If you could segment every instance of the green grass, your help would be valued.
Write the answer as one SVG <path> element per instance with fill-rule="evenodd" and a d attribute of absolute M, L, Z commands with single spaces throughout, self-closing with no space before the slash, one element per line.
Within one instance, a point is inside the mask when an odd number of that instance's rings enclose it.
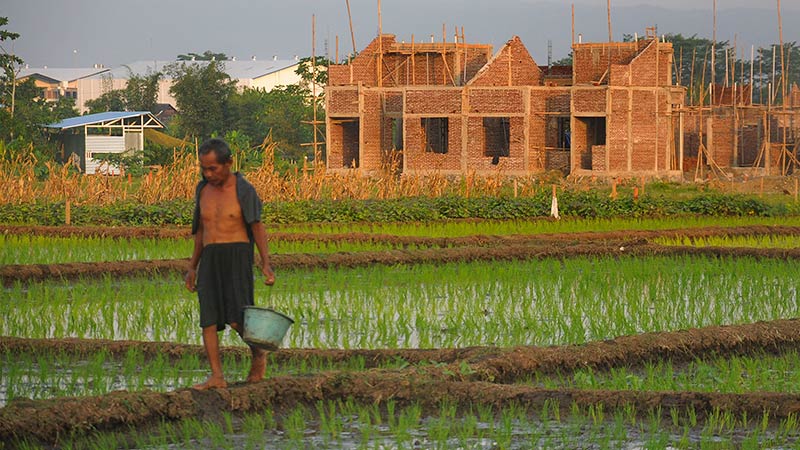
<path fill-rule="evenodd" d="M 677 257 L 548 259 L 540 261 L 458 263 L 438 265 L 384 266 L 279 271 L 275 287 L 265 287 L 257 276 L 256 304 L 275 307 L 296 320 L 283 343 L 291 347 L 337 348 L 414 348 L 573 344 L 647 332 L 798 317 L 797 265 L 795 261 Z M 105 279 L 76 282 L 47 281 L 11 287 L 0 292 L 0 335 L 43 338 L 70 337 L 172 341 L 198 344 L 201 340 L 196 295 L 185 290 L 178 274 L 168 277 L 143 277 L 123 280 Z M 224 345 L 242 345 L 237 336 L 228 330 L 221 339 Z"/>
<path fill-rule="evenodd" d="M 433 237 L 458 237 L 474 235 L 548 234 L 553 233 L 680 229 L 714 226 L 781 225 L 800 226 L 800 217 L 791 216 L 770 218 L 752 217 L 709 217 L 700 216 L 654 219 L 585 219 L 497 221 L 448 221 L 424 223 L 389 223 L 268 225 L 271 231 L 320 234 L 349 233 L 353 232 L 402 236 Z M 50 264 L 68 262 L 92 262 L 189 258 L 192 248 L 192 239 L 166 239 L 144 238 L 127 239 L 94 237 L 53 237 L 0 234 L 0 265 L 17 264 Z M 376 243 L 322 242 L 311 241 L 295 242 L 275 240 L 270 242 L 270 252 L 276 254 L 310 253 L 323 254 L 338 252 L 379 251 L 397 248 L 397 245 Z M 798 238 L 772 237 L 735 238 L 730 245 L 760 247 L 793 247 Z M 666 245 L 688 245 L 686 240 L 665 239 L 657 241 Z M 708 238 L 709 245 L 724 245 L 725 238 Z"/>
<path fill-rule="evenodd" d="M 132 348 L 123 356 L 117 358 L 105 351 L 85 355 L 45 352 L 29 352 L 19 353 L 7 351 L 0 354 L 0 407 L 15 397 L 33 399 L 44 399 L 68 396 L 86 396 L 103 395 L 115 390 L 140 391 L 146 389 L 162 392 L 188 387 L 206 380 L 209 374 L 208 363 L 197 355 L 185 355 L 175 360 L 161 354 L 147 359 L 140 350 Z M 273 361 L 268 362 L 266 377 L 285 375 L 307 375 L 331 370 L 344 371 L 364 371 L 365 365 L 363 358 L 358 357 L 347 361 L 333 363 L 316 357 L 278 364 Z M 223 358 L 223 369 L 226 379 L 232 382 L 242 381 L 248 373 L 250 358 L 226 354 Z M 407 363 L 398 360 L 383 364 L 380 368 L 391 368 L 401 366 Z"/>
<path fill-rule="evenodd" d="M 188 258 L 191 254 L 193 243 L 192 239 L 159 239 L 147 238 L 123 239 L 92 237 L 52 237 L 21 235 L 0 235 L 0 265 L 23 264 L 49 264 L 73 262 L 93 262 L 147 260 Z M 275 254 L 303 253 L 318 254 L 327 254 L 339 252 L 357 252 L 391 250 L 399 245 L 377 243 L 301 241 L 274 241 L 269 244 L 270 253 Z M 416 249 L 415 244 L 403 248 Z"/>
<path fill-rule="evenodd" d="M 676 238 L 663 238 L 653 239 L 653 243 L 669 246 L 682 246 L 705 247 L 711 246 L 722 247 L 774 248 L 778 248 L 787 249 L 800 247 L 800 236 L 792 235 L 760 235 L 758 236 L 715 236 L 691 239 L 686 237 Z"/>
<path fill-rule="evenodd" d="M 590 448 L 605 449 L 634 448 L 660 449 L 727 448 L 755 449 L 768 448 L 795 448 L 797 444 L 797 417 L 791 416 L 774 427 L 767 426 L 764 417 L 740 417 L 724 412 L 714 412 L 700 424 L 690 412 L 670 410 L 671 421 L 664 422 L 655 411 L 643 414 L 627 409 L 607 412 L 600 408 L 581 409 L 573 405 L 563 412 L 556 402 L 547 403 L 541 411 L 529 411 L 523 407 L 513 405 L 501 408 L 479 405 L 462 412 L 446 402 L 427 414 L 416 404 L 400 407 L 389 401 L 384 408 L 375 404 L 363 405 L 348 400 L 319 402 L 312 407 L 298 406 L 279 415 L 270 409 L 245 415 L 240 420 L 224 413 L 221 421 L 215 422 L 190 419 L 177 422 L 162 422 L 145 430 L 133 428 L 126 432 L 96 433 L 86 438 L 63 442 L 62 449 L 115 448 L 129 447 L 132 440 L 137 448 L 272 448 L 381 449 L 385 448 L 468 449 Z M 27 447 L 24 443 L 18 448 L 41 448 L 32 444 Z"/>
<path fill-rule="evenodd" d="M 578 219 L 566 218 L 557 221 L 548 219 L 526 220 L 463 220 L 416 223 L 365 223 L 339 224 L 333 223 L 286 225 L 268 225 L 269 229 L 284 232 L 325 233 L 339 233 L 356 232 L 412 236 L 439 237 L 454 237 L 474 235 L 493 235 L 615 231 L 628 230 L 654 230 L 694 228 L 714 226 L 729 227 L 755 225 L 783 225 L 800 226 L 800 216 L 762 217 L 723 217 L 701 216 L 683 216 L 681 217 L 651 218 Z"/>
<path fill-rule="evenodd" d="M 761 354 L 723 358 L 714 358 L 708 361 L 698 360 L 677 368 L 669 360 L 646 364 L 643 368 L 634 370 L 624 367 L 613 368 L 608 371 L 578 370 L 566 377 L 536 374 L 528 383 L 548 388 L 564 388 L 651 391 L 682 391 L 740 393 L 761 391 L 791 393 L 800 393 L 800 356 L 795 351 L 779 355 Z"/>

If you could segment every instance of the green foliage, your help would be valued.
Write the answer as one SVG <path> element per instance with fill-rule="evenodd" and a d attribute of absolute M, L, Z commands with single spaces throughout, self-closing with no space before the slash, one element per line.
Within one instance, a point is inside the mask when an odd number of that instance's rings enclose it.
<path fill-rule="evenodd" d="M 436 198 L 420 197 L 385 200 L 326 200 L 265 203 L 262 218 L 267 223 L 337 222 L 342 223 L 365 222 L 407 222 L 473 218 L 502 220 L 549 217 L 551 199 L 549 195 L 541 194 L 531 198 L 508 198 L 486 197 L 482 198 L 442 197 Z M 559 212 L 564 217 L 599 219 L 619 217 L 634 218 L 649 218 L 686 215 L 774 217 L 800 213 L 796 204 L 771 204 L 757 198 L 739 195 L 706 194 L 686 199 L 672 199 L 664 197 L 646 197 L 637 201 L 630 198 L 611 199 L 600 193 L 566 193 L 559 196 Z M 112 205 L 73 209 L 72 220 L 77 224 L 114 225 L 156 225 L 167 224 L 186 225 L 191 223 L 192 204 L 189 200 L 149 205 L 124 202 Z M 0 223 L 32 223 L 44 225 L 60 224 L 64 215 L 64 204 L 38 204 L 0 205 Z"/>
<path fill-rule="evenodd" d="M 127 110 L 132 111 L 153 111 L 157 100 L 159 82 L 162 76 L 162 72 L 156 72 L 143 76 L 130 73 L 128 81 L 123 92 Z"/>
<path fill-rule="evenodd" d="M 305 156 L 313 160 L 313 148 L 300 146 L 313 140 L 313 127 L 301 122 L 310 120 L 313 116 L 313 107 L 307 99 L 308 89 L 295 85 L 277 87 L 268 92 L 260 89 L 245 89 L 240 93 L 234 93 L 229 98 L 228 108 L 230 120 L 226 129 L 236 130 L 251 138 L 253 143 L 262 143 L 270 133 L 273 141 L 279 144 L 275 155 L 282 160 L 301 162 Z M 324 110 L 320 107 L 317 112 L 317 120 L 324 120 Z"/>
<path fill-rule="evenodd" d="M 88 100 L 86 101 L 84 106 L 88 109 L 90 114 L 92 114 L 109 111 L 122 111 L 126 110 L 124 92 L 121 88 L 105 92 L 100 96 L 94 99 Z"/>
<path fill-rule="evenodd" d="M 144 172 L 143 153 L 135 150 L 129 150 L 122 153 L 112 153 L 96 154 L 95 159 L 109 164 L 109 165 L 118 167 L 122 169 L 124 173 L 130 174 L 134 176 L 141 176 Z"/>
<path fill-rule="evenodd" d="M 153 111 L 157 100 L 158 90 L 158 84 L 163 74 L 160 72 L 156 72 L 143 76 L 135 74 L 129 68 L 129 77 L 125 88 L 109 90 L 105 92 L 98 98 L 86 101 L 85 105 L 89 110 L 90 113 L 96 113 L 110 111 Z"/>
<path fill-rule="evenodd" d="M 8 23 L 8 17 L 0 17 L 0 69 L 2 70 L 0 73 L 0 100 L 6 105 L 10 105 L 9 101 L 11 94 L 11 82 L 15 79 L 18 68 L 23 64 L 23 60 L 14 54 L 9 52 L 5 47 L 3 42 L 16 40 L 21 36 L 17 33 L 11 32 L 3 29 Z"/>
<path fill-rule="evenodd" d="M 166 67 L 166 71 L 171 75 L 174 81 L 170 91 L 177 101 L 177 108 L 180 112 L 180 125 L 183 133 L 195 136 L 202 140 L 208 138 L 215 132 L 222 132 L 228 115 L 228 98 L 236 92 L 236 83 L 224 70 L 224 64 L 219 61 L 212 61 L 200 64 L 181 62 L 172 64 Z"/>
<path fill-rule="evenodd" d="M 190 52 L 186 54 L 179 54 L 176 59 L 179 61 L 224 61 L 228 59 L 227 55 L 224 53 L 218 53 L 207 50 L 200 54 Z"/>
<path fill-rule="evenodd" d="M 312 81 L 319 85 L 326 85 L 328 81 L 328 75 L 327 68 L 332 62 L 327 58 L 323 56 L 316 56 L 314 59 L 316 70 L 313 70 L 312 61 L 312 57 L 307 57 L 300 59 L 299 64 L 295 72 L 296 74 L 300 75 L 301 78 L 308 86 Z"/>

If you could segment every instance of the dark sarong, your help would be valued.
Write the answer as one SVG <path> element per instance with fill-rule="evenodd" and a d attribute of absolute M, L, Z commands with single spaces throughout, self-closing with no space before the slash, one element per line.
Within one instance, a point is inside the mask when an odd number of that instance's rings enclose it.
<path fill-rule="evenodd" d="M 254 249 L 252 243 L 244 242 L 209 244 L 203 248 L 197 272 L 197 289 L 200 307 L 200 324 L 203 328 L 216 324 L 218 331 L 224 330 L 226 325 L 232 323 L 243 325 L 244 307 L 254 305 Z"/>

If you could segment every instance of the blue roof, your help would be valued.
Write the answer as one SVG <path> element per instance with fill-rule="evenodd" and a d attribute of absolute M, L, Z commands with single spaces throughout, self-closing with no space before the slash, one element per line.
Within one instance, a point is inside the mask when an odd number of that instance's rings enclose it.
<path fill-rule="evenodd" d="M 163 126 L 152 114 L 150 111 L 112 111 L 106 112 L 79 116 L 65 119 L 57 123 L 44 125 L 49 128 L 53 128 L 66 129 L 112 121 L 122 119 L 137 117 L 145 115 L 149 116 L 158 123 Z"/>

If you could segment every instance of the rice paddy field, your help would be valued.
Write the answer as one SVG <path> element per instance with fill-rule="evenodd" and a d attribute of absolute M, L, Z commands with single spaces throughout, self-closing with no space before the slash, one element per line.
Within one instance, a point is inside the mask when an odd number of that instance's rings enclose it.
<path fill-rule="evenodd" d="M 255 449 L 471 449 L 590 448 L 595 449 L 800 448 L 800 263 L 800 217 L 762 218 L 679 217 L 661 219 L 481 221 L 336 225 L 332 224 L 269 226 L 270 246 L 277 282 L 269 288 L 256 276 L 256 304 L 281 311 L 294 319 L 280 349 L 269 353 L 266 378 L 260 383 L 243 384 L 250 362 L 249 350 L 230 329 L 220 334 L 227 388 L 196 392 L 191 386 L 208 378 L 196 295 L 186 290 L 181 276 L 193 245 L 187 229 L 0 226 L 0 449 L 212 448 Z"/>

